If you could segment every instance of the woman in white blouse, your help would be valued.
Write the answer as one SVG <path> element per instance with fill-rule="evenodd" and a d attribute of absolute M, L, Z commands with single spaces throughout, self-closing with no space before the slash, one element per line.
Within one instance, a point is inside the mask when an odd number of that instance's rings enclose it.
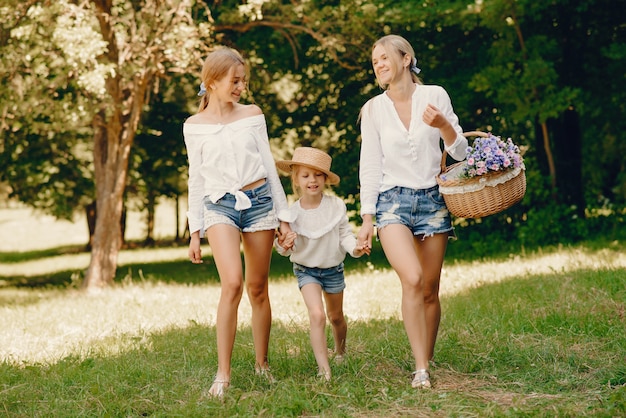
<path fill-rule="evenodd" d="M 436 180 L 442 155 L 440 144 L 442 138 L 447 153 L 457 161 L 465 158 L 467 143 L 448 95 L 442 87 L 422 84 L 417 75 L 420 71 L 416 66 L 417 61 L 413 48 L 406 39 L 396 35 L 388 35 L 378 40 L 372 48 L 372 64 L 378 83 L 385 91 L 367 102 L 361 110 L 360 198 L 363 223 L 358 235 L 358 241 L 371 246 L 375 216 L 378 237 L 388 260 L 400 278 L 402 289 L 401 312 L 415 362 L 412 383 L 413 388 L 431 387 L 429 362 L 433 357 L 441 312 L 438 293 L 441 271 L 448 239 L 454 236 L 450 215 L 439 192 Z"/>
<path fill-rule="evenodd" d="M 245 284 L 252 309 L 252 327 L 256 361 L 255 371 L 273 380 L 269 370 L 267 357 L 271 322 L 271 310 L 268 293 L 268 277 L 275 229 L 280 226 L 281 234 L 291 232 L 288 223 L 282 221 L 288 207 L 284 191 L 280 182 L 270 148 L 264 115 L 258 106 L 238 104 L 247 83 L 247 67 L 239 52 L 229 48 L 220 48 L 209 54 L 203 65 L 200 92 L 201 100 L 198 112 L 184 121 L 183 130 L 189 163 L 188 197 L 189 205 L 188 217 L 190 232 L 189 258 L 194 263 L 202 263 L 200 241 L 203 236 L 207 237 L 221 282 L 221 291 L 216 320 L 218 363 L 215 379 L 208 392 L 209 396 L 222 397 L 230 383 L 232 354 L 237 326 L 237 315 L 244 285 L 240 250 L 242 241 L 245 266 Z"/>

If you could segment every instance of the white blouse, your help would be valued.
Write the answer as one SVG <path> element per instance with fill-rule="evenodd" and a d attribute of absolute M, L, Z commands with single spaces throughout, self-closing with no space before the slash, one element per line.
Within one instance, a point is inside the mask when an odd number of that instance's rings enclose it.
<path fill-rule="evenodd" d="M 245 186 L 266 177 L 270 187 L 276 212 L 279 219 L 284 220 L 288 206 L 285 194 L 276 169 L 268 138 L 265 118 L 263 114 L 243 118 L 227 124 L 204 124 L 183 123 L 183 132 L 189 163 L 188 200 L 188 215 L 190 233 L 200 230 L 200 237 L 204 236 L 204 209 L 203 200 L 206 195 L 214 204 L 228 192 L 236 197 L 236 210 L 248 209 L 252 205 L 248 197 L 240 190 Z"/>
<path fill-rule="evenodd" d="M 454 113 L 448 93 L 440 86 L 417 84 L 412 97 L 411 119 L 408 131 L 396 111 L 392 101 L 385 92 L 369 100 L 363 107 L 361 117 L 360 184 L 361 214 L 376 214 L 376 205 L 379 193 L 397 186 L 415 189 L 425 189 L 437 185 L 436 177 L 439 173 L 442 154 L 440 147 L 440 130 L 426 124 L 421 118 L 429 102 L 439 109 L 457 132 L 457 137 L 454 143 L 444 148 L 453 159 L 460 161 L 465 159 L 468 142 L 458 122 L 458 116 Z"/>
<path fill-rule="evenodd" d="M 275 246 L 279 254 L 290 257 L 290 261 L 307 267 L 322 268 L 328 268 L 336 266 L 343 262 L 347 253 L 356 258 L 353 253 L 356 246 L 356 239 L 348 220 L 345 203 L 338 197 L 324 194 L 321 203 L 317 208 L 303 210 L 298 199 L 289 209 L 290 215 L 290 228 L 298 234 L 294 246 L 291 250 L 284 250 L 275 239 Z"/>

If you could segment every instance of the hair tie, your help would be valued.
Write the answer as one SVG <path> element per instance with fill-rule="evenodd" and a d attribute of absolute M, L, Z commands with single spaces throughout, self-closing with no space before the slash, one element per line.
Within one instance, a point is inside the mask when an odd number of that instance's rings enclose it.
<path fill-rule="evenodd" d="M 420 73 L 421 71 L 421 69 L 416 66 L 417 62 L 417 58 L 415 57 L 413 57 L 412 60 L 412 64 L 410 68 L 410 71 L 414 72 L 416 75 Z"/>
<path fill-rule="evenodd" d="M 206 93 L 207 91 L 204 83 L 203 81 L 200 85 L 200 88 L 198 93 L 196 94 L 199 96 L 204 96 Z"/>

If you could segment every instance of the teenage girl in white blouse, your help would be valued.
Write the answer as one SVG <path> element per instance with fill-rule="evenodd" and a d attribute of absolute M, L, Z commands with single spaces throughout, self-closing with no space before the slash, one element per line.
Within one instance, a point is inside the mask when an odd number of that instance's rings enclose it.
<path fill-rule="evenodd" d="M 188 118 L 183 125 L 183 130 L 189 162 L 188 200 L 189 206 L 188 217 L 190 232 L 189 258 L 194 263 L 202 263 L 200 240 L 206 234 L 221 282 L 221 291 L 216 318 L 218 366 L 214 382 L 208 392 L 209 396 L 222 397 L 230 383 L 232 354 L 237 326 L 237 315 L 244 285 L 240 248 L 243 241 L 245 269 L 245 284 L 252 309 L 252 327 L 256 361 L 255 371 L 272 379 L 267 359 L 271 320 L 271 310 L 268 293 L 268 277 L 275 229 L 280 225 L 281 233 L 291 232 L 288 223 L 280 221 L 288 207 L 270 149 L 265 119 L 260 108 L 255 105 L 244 105 L 238 103 L 247 83 L 247 67 L 239 52 L 229 48 L 220 48 L 209 54 L 204 63 L 201 75 L 200 104 L 198 113 Z"/>
<path fill-rule="evenodd" d="M 397 35 L 388 35 L 378 40 L 372 48 L 372 64 L 378 83 L 386 91 L 366 102 L 361 111 L 360 199 L 363 224 L 358 235 L 358 241 L 370 246 L 374 232 L 374 217 L 376 217 L 377 234 L 387 258 L 399 277 L 402 288 L 401 312 L 415 362 L 412 383 L 414 388 L 431 387 L 429 362 L 433 357 L 441 312 L 438 293 L 441 271 L 448 239 L 454 236 L 450 215 L 439 192 L 436 180 L 442 155 L 440 148 L 441 138 L 449 155 L 458 161 L 465 158 L 467 143 L 452 107 L 449 96 L 442 87 L 423 85 L 417 76 L 419 72 L 414 50 L 407 40 Z"/>

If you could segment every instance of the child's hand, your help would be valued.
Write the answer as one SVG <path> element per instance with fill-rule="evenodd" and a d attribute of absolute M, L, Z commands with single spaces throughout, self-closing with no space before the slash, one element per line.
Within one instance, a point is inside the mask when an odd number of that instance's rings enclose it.
<path fill-rule="evenodd" d="M 283 248 L 286 250 L 289 250 L 293 248 L 297 235 L 295 232 L 291 231 L 284 234 L 279 234 L 278 240 L 278 244 Z"/>
<path fill-rule="evenodd" d="M 363 254 L 367 254 L 369 256 L 371 252 L 371 248 L 366 244 L 357 244 L 353 252 L 354 257 L 359 257 L 363 255 Z"/>

